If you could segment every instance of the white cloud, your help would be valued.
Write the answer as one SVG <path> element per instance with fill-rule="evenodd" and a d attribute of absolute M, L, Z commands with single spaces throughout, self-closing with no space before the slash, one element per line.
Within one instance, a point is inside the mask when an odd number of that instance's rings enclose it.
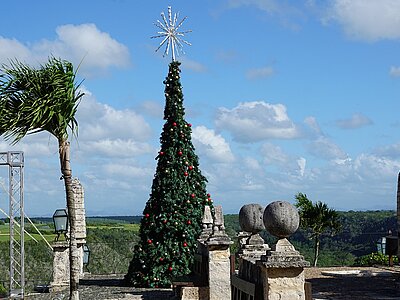
<path fill-rule="evenodd" d="M 190 59 L 186 57 L 182 57 L 180 60 L 182 64 L 182 68 L 185 69 L 190 70 L 196 72 L 200 72 L 198 73 L 204 72 L 207 70 L 206 66 L 196 61 Z"/>
<path fill-rule="evenodd" d="M 400 67 L 391 66 L 390 68 L 389 75 L 393 77 L 400 77 Z"/>
<path fill-rule="evenodd" d="M 263 157 L 266 164 L 273 164 L 284 165 L 288 164 L 289 160 L 290 160 L 289 157 L 280 147 L 275 145 L 271 143 L 264 143 L 261 149 L 261 153 Z"/>
<path fill-rule="evenodd" d="M 344 159 L 348 157 L 346 153 L 337 145 L 329 139 L 325 137 L 321 136 L 320 137 L 313 141 L 308 145 L 308 151 L 313 155 L 317 157 L 329 160 Z"/>
<path fill-rule="evenodd" d="M 318 136 L 323 135 L 322 131 L 315 117 L 307 117 L 304 121 L 305 124 L 310 128 L 311 128 L 313 134 L 317 135 Z"/>
<path fill-rule="evenodd" d="M 400 143 L 396 143 L 398 144 L 394 144 L 380 147 L 374 150 L 373 153 L 374 154 L 378 156 L 380 156 L 395 159 L 400 159 Z"/>
<path fill-rule="evenodd" d="M 22 61 L 26 61 L 31 58 L 30 57 L 31 53 L 29 48 L 21 43 L 15 39 L 9 39 L 0 36 L 0 63 L 8 63 L 8 60 L 12 59 L 17 58 Z"/>
<path fill-rule="evenodd" d="M 150 126 L 141 115 L 137 114 L 135 111 L 128 109 L 118 110 L 106 104 L 97 102 L 90 92 L 84 90 L 85 94 L 79 106 L 76 118 L 77 118 L 79 125 L 79 139 L 90 141 L 97 141 L 100 139 L 108 139 L 111 137 L 114 139 L 120 138 L 125 140 L 129 139 L 133 139 L 137 141 L 146 141 L 152 134 Z"/>
<path fill-rule="evenodd" d="M 7 63 L 9 59 L 16 58 L 24 62 L 36 64 L 45 62 L 50 55 L 72 61 L 76 67 L 81 61 L 80 73 L 85 76 L 93 76 L 105 72 L 112 67 L 125 68 L 131 64 L 129 51 L 127 47 L 111 37 L 109 33 L 103 32 L 98 29 L 95 24 L 85 24 L 77 25 L 67 24 L 56 28 L 57 37 L 54 41 L 45 39 L 28 44 L 24 44 L 14 39 L 8 39 L 0 36 L 0 62 Z"/>
<path fill-rule="evenodd" d="M 211 159 L 215 162 L 219 162 L 228 163 L 234 161 L 234 156 L 231 150 L 229 145 L 224 138 L 220 134 L 216 134 L 214 130 L 206 128 L 205 126 L 198 126 L 193 128 L 192 132 L 192 136 L 193 142 L 196 148 L 200 154 L 202 153 Z"/>
<path fill-rule="evenodd" d="M 286 111 L 286 107 L 282 104 L 271 104 L 261 101 L 256 102 L 249 102 L 241 103 L 233 109 L 228 109 L 223 107 L 219 109 L 216 120 L 216 124 L 219 129 L 231 132 L 235 140 L 243 143 L 252 142 L 275 138 L 278 139 L 291 139 L 300 137 L 300 133 L 296 125 L 289 118 Z"/>
<path fill-rule="evenodd" d="M 387 39 L 396 39 L 400 38 L 400 1 L 396 0 L 334 0 L 328 12 L 328 19 L 334 20 L 341 24 L 346 34 L 354 38 L 363 40 L 372 41 Z"/>
<path fill-rule="evenodd" d="M 275 73 L 273 68 L 269 66 L 265 66 L 267 67 L 257 68 L 251 69 L 246 72 L 246 78 L 251 80 L 258 79 L 266 78 L 271 76 Z"/>
<path fill-rule="evenodd" d="M 93 153 L 93 155 L 100 155 L 104 156 L 113 157 L 117 156 L 116 153 L 120 157 L 135 157 L 139 155 L 152 153 L 153 148 L 149 144 L 137 142 L 131 139 L 125 139 L 127 140 L 119 139 L 111 139 L 108 138 L 95 141 L 86 141 L 80 143 L 80 150 L 87 152 Z"/>
<path fill-rule="evenodd" d="M 369 125 L 373 124 L 372 120 L 362 114 L 358 113 L 357 114 L 353 114 L 353 116 L 349 119 L 336 120 L 336 124 L 337 126 L 343 129 L 354 129 L 363 127 Z"/>

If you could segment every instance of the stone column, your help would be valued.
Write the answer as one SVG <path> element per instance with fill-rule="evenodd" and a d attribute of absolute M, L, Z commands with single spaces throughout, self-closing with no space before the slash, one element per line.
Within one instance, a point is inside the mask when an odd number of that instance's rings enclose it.
<path fill-rule="evenodd" d="M 84 203 L 84 190 L 78 178 L 73 178 L 72 183 L 72 187 L 74 194 L 74 201 L 75 205 L 74 207 L 76 214 L 76 235 L 77 245 L 79 253 L 79 263 L 80 277 L 83 277 L 84 273 L 83 266 L 83 245 L 86 244 L 86 217 Z"/>
<path fill-rule="evenodd" d="M 60 242 L 54 242 L 52 246 L 53 248 L 53 275 L 52 273 L 53 280 L 50 284 L 50 290 L 55 292 L 63 290 L 69 288 L 69 241 L 62 241 Z"/>
<path fill-rule="evenodd" d="M 263 221 L 263 216 L 264 208 L 258 204 L 246 204 L 241 209 L 239 213 L 239 220 L 240 226 L 243 231 L 239 232 L 238 237 L 240 247 L 236 255 L 239 262 L 238 273 L 238 277 L 252 283 L 261 284 L 260 279 L 260 271 L 258 266 L 256 266 L 256 261 L 261 259 L 262 255 L 265 255 L 266 251 L 270 249 L 267 243 L 266 245 L 263 239 L 259 234 L 265 227 Z"/>
<path fill-rule="evenodd" d="M 256 262 L 261 269 L 263 285 L 263 300 L 306 300 L 305 287 L 304 267 L 309 266 L 309 262 L 305 261 L 304 258 L 286 238 L 296 231 L 299 225 L 300 218 L 297 209 L 290 203 L 283 201 L 276 201 L 268 205 L 265 209 L 263 217 L 265 228 L 273 235 L 279 239 L 275 246 L 273 245 L 260 260 Z"/>
<path fill-rule="evenodd" d="M 215 215 L 212 233 L 205 243 L 207 249 L 209 264 L 209 300 L 231 300 L 230 263 L 230 251 L 229 247 L 232 243 L 225 231 L 223 216 L 221 206 L 215 206 Z"/>
<path fill-rule="evenodd" d="M 309 266 L 309 262 L 305 261 L 303 257 L 286 238 L 282 239 L 278 240 L 277 244 L 272 247 L 272 250 L 267 251 L 266 255 L 262 257 L 260 261 L 257 261 L 257 265 L 261 267 L 261 273 L 263 284 L 263 300 L 305 300 L 305 291 L 304 286 L 305 282 L 304 271 L 304 267 Z"/>

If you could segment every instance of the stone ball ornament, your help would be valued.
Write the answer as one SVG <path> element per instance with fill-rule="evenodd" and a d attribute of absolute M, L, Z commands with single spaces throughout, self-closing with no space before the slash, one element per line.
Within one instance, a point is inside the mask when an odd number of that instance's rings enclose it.
<path fill-rule="evenodd" d="M 298 211 L 296 207 L 290 203 L 285 201 L 276 201 L 271 203 L 265 208 L 263 216 L 264 225 L 268 232 L 275 236 L 279 238 L 286 238 L 293 234 L 298 229 L 300 221 L 300 217 Z"/>
<path fill-rule="evenodd" d="M 250 232 L 254 234 L 258 233 L 263 230 L 265 229 L 263 219 L 264 207 L 263 207 L 259 204 L 247 204 L 241 207 L 239 214 L 239 220 L 240 226 L 243 231 Z"/>

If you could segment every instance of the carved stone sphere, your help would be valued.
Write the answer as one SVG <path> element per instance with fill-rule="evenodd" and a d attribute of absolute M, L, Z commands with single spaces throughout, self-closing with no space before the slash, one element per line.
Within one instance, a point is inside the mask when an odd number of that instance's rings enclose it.
<path fill-rule="evenodd" d="M 288 202 L 284 201 L 276 201 L 271 203 L 265 208 L 263 218 L 264 224 L 269 233 L 279 238 L 286 238 L 293 234 L 298 229 L 300 220 L 299 214 L 297 208 Z"/>
<path fill-rule="evenodd" d="M 254 234 L 258 233 L 263 230 L 265 229 L 263 219 L 263 215 L 264 209 L 261 205 L 257 204 L 247 204 L 241 207 L 239 214 L 239 220 L 240 226 L 243 231 L 250 232 Z"/>

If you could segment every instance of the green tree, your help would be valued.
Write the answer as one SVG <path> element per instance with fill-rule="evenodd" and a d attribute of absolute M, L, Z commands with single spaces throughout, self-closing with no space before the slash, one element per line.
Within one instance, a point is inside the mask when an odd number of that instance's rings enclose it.
<path fill-rule="evenodd" d="M 340 230 L 341 226 L 338 213 L 333 209 L 329 208 L 326 203 L 322 203 L 321 201 L 314 203 L 307 198 L 306 194 L 299 193 L 295 195 L 296 202 L 295 205 L 299 211 L 301 221 L 300 223 L 302 227 L 310 232 L 310 238 L 314 240 L 314 256 L 313 263 L 314 267 L 317 266 L 318 259 L 319 255 L 320 243 L 320 238 L 322 234 L 328 231 L 332 234 Z"/>
<path fill-rule="evenodd" d="M 75 229 L 76 218 L 74 208 L 74 196 L 72 188 L 72 173 L 70 163 L 70 151 L 69 132 L 76 133 L 78 123 L 74 117 L 81 98 L 84 94 L 78 90 L 80 84 L 75 84 L 76 74 L 71 63 L 67 61 L 52 57 L 37 69 L 16 60 L 11 62 L 9 66 L 3 65 L 1 69 L 0 82 L 0 135 L 15 144 L 28 134 L 45 131 L 53 135 L 58 141 L 61 171 L 65 186 L 66 198 L 70 224 L 70 299 L 79 299 L 78 287 L 79 279 L 79 267 L 77 245 L 75 235 Z"/>
<path fill-rule="evenodd" d="M 165 122 L 160 140 L 161 148 L 156 158 L 158 162 L 152 185 L 150 197 L 145 206 L 139 234 L 141 239 L 134 251 L 128 272 L 125 278 L 127 284 L 144 287 L 170 287 L 172 278 L 190 273 L 193 264 L 197 241 L 201 228 L 201 221 L 205 205 L 212 205 L 212 200 L 206 190 L 206 179 L 201 173 L 198 159 L 191 141 L 191 124 L 185 121 L 184 116 L 183 97 L 180 76 L 179 62 L 173 61 L 169 66 L 169 74 L 164 82 L 166 102 L 164 113 Z"/>

